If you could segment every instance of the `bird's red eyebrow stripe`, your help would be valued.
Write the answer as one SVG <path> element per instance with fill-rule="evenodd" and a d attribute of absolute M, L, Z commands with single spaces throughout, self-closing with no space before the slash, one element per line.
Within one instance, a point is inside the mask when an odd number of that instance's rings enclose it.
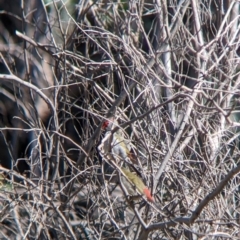
<path fill-rule="evenodd" d="M 104 129 L 109 125 L 109 121 L 105 121 L 104 123 L 103 121 L 102 128 Z"/>

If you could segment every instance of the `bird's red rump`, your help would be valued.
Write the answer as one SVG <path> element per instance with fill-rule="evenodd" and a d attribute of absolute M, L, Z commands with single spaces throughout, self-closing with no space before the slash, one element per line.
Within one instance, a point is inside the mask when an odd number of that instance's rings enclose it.
<path fill-rule="evenodd" d="M 134 153 L 130 152 L 128 154 L 129 159 L 135 164 L 138 164 L 137 157 Z"/>
<path fill-rule="evenodd" d="M 148 188 L 145 188 L 143 191 L 143 192 L 147 198 L 148 201 L 153 202 L 154 202 L 154 199 L 151 194 Z"/>

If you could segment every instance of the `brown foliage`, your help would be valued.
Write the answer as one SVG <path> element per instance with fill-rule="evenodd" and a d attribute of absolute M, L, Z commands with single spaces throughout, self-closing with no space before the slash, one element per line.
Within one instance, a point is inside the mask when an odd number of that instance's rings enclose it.
<path fill-rule="evenodd" d="M 1 87 L 0 91 L 1 169 L 0 209 L 1 223 L 0 238 L 43 239 L 220 239 L 225 238 L 239 239 L 239 147 L 239 87 L 240 81 L 239 42 L 239 1 L 233 1 L 100 1 L 69 1 L 68 5 L 60 1 L 37 1 L 23 0 L 16 4 L 6 4 L 0 0 L 0 51 Z M 118 181 L 119 171 L 115 164 L 101 158 L 97 150 L 102 138 L 102 123 L 112 115 L 119 119 L 117 128 L 124 130 L 125 138 L 130 142 L 138 163 L 135 167 L 151 190 L 156 204 L 149 203 L 143 198 L 132 201 L 121 188 Z"/>

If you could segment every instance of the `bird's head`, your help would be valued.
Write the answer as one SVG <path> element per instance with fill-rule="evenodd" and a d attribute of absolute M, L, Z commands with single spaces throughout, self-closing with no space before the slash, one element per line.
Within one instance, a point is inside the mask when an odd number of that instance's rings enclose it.
<path fill-rule="evenodd" d="M 109 120 L 105 120 L 107 121 L 104 121 L 102 125 L 102 129 L 104 130 L 108 127 L 110 123 Z"/>
<path fill-rule="evenodd" d="M 106 130 L 111 130 L 113 123 L 114 119 L 112 118 L 110 119 L 108 119 L 103 122 L 102 127 L 103 130 L 108 129 Z"/>

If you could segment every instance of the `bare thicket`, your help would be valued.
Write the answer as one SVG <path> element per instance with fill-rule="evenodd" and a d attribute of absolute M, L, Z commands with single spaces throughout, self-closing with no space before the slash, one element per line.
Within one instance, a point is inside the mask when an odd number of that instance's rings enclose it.
<path fill-rule="evenodd" d="M 1 146 L 0 239 L 213 239 L 240 239 L 239 177 L 240 165 L 239 121 L 240 101 L 240 1 L 193 0 L 149 1 L 76 1 L 50 1 L 21 0 L 17 5 L 14 0 L 0 1 L 0 60 L 0 142 Z M 132 200 L 124 191 L 119 183 L 119 170 L 117 164 L 102 158 L 98 148 L 104 133 L 101 128 L 103 121 L 112 116 L 118 119 L 118 128 L 123 129 L 137 159 L 136 167 L 146 185 L 150 188 L 156 203 L 150 203 L 143 198 Z"/>

